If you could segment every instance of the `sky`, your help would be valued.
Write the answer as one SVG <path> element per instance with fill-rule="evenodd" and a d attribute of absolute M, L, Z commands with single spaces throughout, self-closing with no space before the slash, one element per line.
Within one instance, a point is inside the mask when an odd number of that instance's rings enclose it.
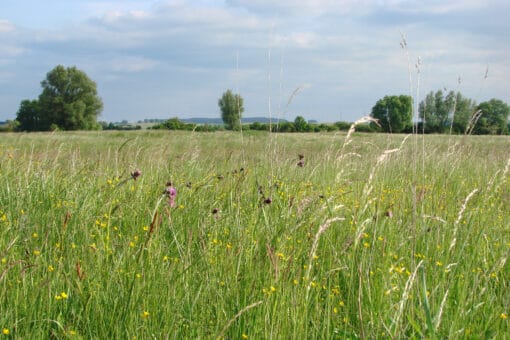
<path fill-rule="evenodd" d="M 429 92 L 438 90 L 457 91 L 479 103 L 494 98 L 510 103 L 509 81 L 510 77 L 510 0 L 258 0 L 105 0 L 0 0 L 0 120 L 13 119 L 23 99 L 36 99 L 41 92 L 40 83 L 56 65 L 75 66 L 96 82 L 104 108 L 99 120 L 112 122 L 126 120 L 132 122 L 153 118 L 221 117 L 217 101 L 228 88 L 244 98 L 245 117 L 262 116 L 292 120 L 298 115 L 322 122 L 352 121 L 369 114 L 377 101 L 387 95 L 412 95 L 416 104 Z"/>

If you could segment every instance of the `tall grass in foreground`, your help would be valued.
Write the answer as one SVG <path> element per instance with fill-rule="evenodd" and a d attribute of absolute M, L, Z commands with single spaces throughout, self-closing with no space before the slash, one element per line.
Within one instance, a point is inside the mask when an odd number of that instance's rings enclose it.
<path fill-rule="evenodd" d="M 415 151 L 403 135 L 316 135 L 281 135 L 268 153 L 266 133 L 244 133 L 242 145 L 238 135 L 228 133 L 198 134 L 182 132 L 3 134 L 0 144 L 0 327 L 5 335 L 23 338 L 151 338 L 399 338 L 404 337 L 501 338 L 510 332 L 510 270 L 508 260 L 510 249 L 510 139 L 504 137 L 426 136 L 419 177 L 413 176 L 412 161 Z M 176 207 L 170 207 L 164 192 L 168 180 L 177 189 Z M 130 174 L 138 168 L 143 174 L 135 180 Z"/>

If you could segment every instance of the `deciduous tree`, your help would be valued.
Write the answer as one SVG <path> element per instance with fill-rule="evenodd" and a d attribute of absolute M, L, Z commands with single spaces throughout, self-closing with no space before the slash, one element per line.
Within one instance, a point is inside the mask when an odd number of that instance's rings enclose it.
<path fill-rule="evenodd" d="M 479 104 L 477 108 L 481 114 L 474 128 L 473 132 L 476 134 L 508 134 L 508 120 L 510 112 L 510 108 L 508 104 L 498 99 L 492 99 L 490 100 Z"/>
<path fill-rule="evenodd" d="M 371 116 L 379 120 L 379 123 L 383 131 L 397 133 L 405 131 L 412 128 L 412 100 L 410 96 L 404 95 L 397 96 L 386 96 L 378 101 L 372 109 Z"/>
<path fill-rule="evenodd" d="M 463 97 L 460 92 L 451 91 L 445 96 L 442 90 L 439 90 L 434 93 L 432 90 L 419 105 L 419 116 L 424 124 L 425 133 L 442 133 L 446 132 L 465 133 L 468 123 L 475 110 L 475 103 L 473 100 Z"/>
<path fill-rule="evenodd" d="M 97 129 L 101 126 L 97 123 L 97 118 L 101 112 L 103 107 L 102 101 L 97 93 L 96 83 L 89 78 L 84 72 L 74 67 L 66 67 L 59 65 L 47 73 L 46 79 L 41 82 L 42 91 L 37 101 L 22 101 L 18 112 L 17 119 L 20 123 L 20 129 L 28 131 L 41 130 L 48 130 L 54 127 L 65 130 L 84 130 Z"/>
<path fill-rule="evenodd" d="M 221 97 L 218 102 L 221 112 L 222 119 L 228 129 L 233 130 L 241 130 L 241 118 L 244 111 L 243 102 L 243 98 L 238 94 L 233 94 L 231 90 L 227 90 Z"/>

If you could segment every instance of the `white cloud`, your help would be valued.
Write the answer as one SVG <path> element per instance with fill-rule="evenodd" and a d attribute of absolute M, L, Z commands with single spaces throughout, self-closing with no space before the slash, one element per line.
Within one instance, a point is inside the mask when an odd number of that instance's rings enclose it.
<path fill-rule="evenodd" d="M 14 31 L 14 25 L 12 25 L 9 21 L 0 19 L 0 34 L 7 33 Z"/>
<path fill-rule="evenodd" d="M 439 14 L 443 15 L 448 13 L 462 11 L 469 11 L 479 9 L 487 6 L 490 1 L 484 0 L 451 0 L 447 1 L 443 0 L 429 0 L 425 1 L 421 0 L 383 0 L 379 2 L 380 6 L 393 10 L 410 13 L 426 13 Z"/>
<path fill-rule="evenodd" d="M 116 72 L 130 72 L 128 73 L 136 72 L 140 72 L 155 69 L 159 64 L 157 61 L 146 58 L 141 57 L 129 56 L 124 57 L 117 57 L 110 61 L 110 69 Z"/>

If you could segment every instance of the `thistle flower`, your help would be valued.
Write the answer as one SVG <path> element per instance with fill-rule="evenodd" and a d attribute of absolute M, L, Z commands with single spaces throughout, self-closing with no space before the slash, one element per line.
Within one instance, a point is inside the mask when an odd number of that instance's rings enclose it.
<path fill-rule="evenodd" d="M 177 193 L 176 189 L 173 187 L 172 182 L 167 182 L 167 186 L 164 192 L 164 194 L 166 194 L 169 199 L 169 203 L 170 207 L 175 207 L 175 200 Z"/>
<path fill-rule="evenodd" d="M 137 180 L 137 178 L 141 176 L 142 173 L 141 172 L 138 168 L 136 171 L 135 169 L 135 171 L 131 173 L 131 177 L 135 180 Z"/>

